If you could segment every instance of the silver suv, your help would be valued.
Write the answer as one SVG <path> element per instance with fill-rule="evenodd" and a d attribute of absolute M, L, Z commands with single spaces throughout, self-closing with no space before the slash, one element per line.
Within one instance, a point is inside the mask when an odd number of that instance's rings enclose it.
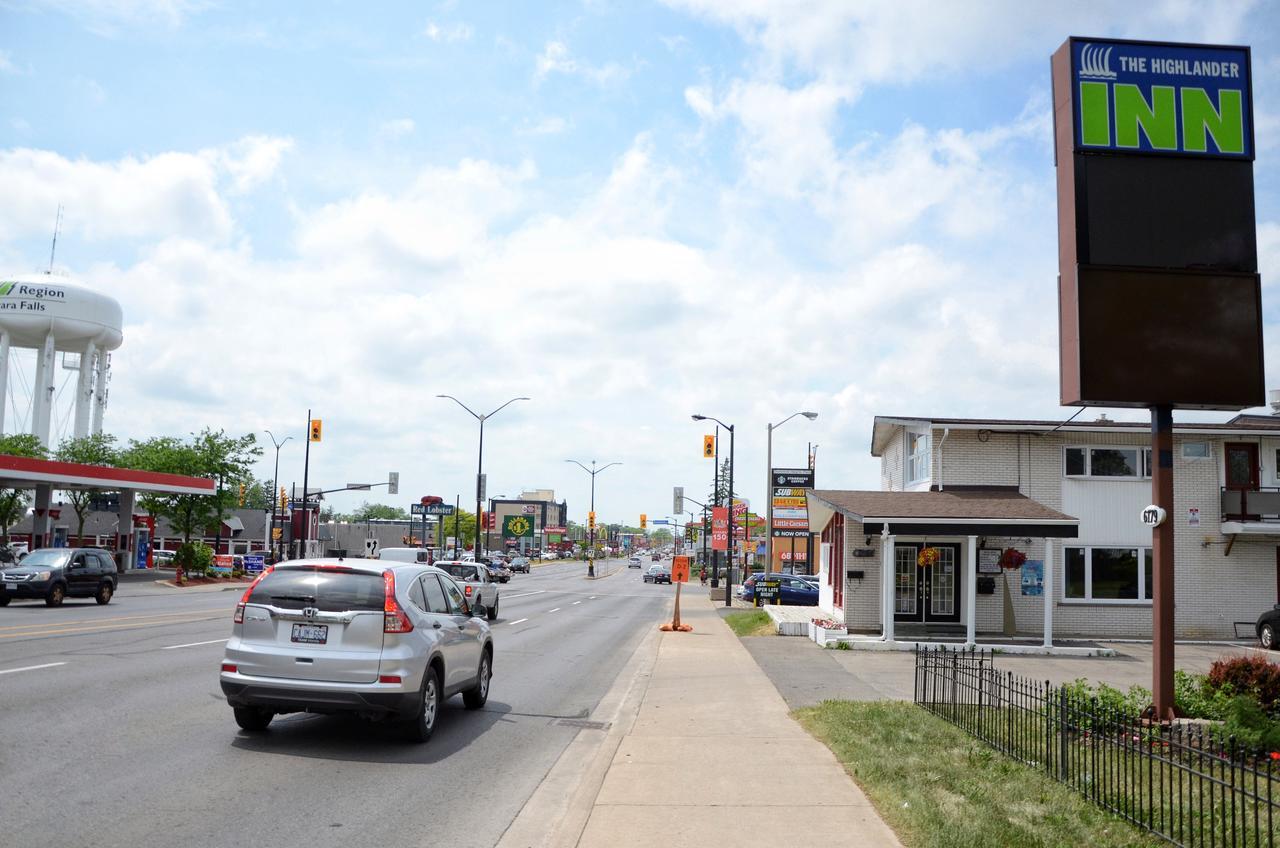
<path fill-rule="evenodd" d="M 489 621 L 495 621 L 498 615 L 499 599 L 499 589 L 496 579 L 487 566 L 469 561 L 441 561 L 434 564 L 449 575 L 463 588 L 465 598 L 472 603 L 479 603 L 484 606 Z"/>
<path fill-rule="evenodd" d="M 319 713 L 349 712 L 373 719 L 405 719 L 408 738 L 423 743 L 432 736 L 443 701 L 460 692 L 468 709 L 480 709 L 487 700 L 492 670 L 493 646 L 483 604 L 470 602 L 449 574 L 428 565 L 363 560 L 319 559 L 283 563 L 259 577 L 245 592 L 235 610 L 233 631 L 222 662 L 220 684 L 241 729 L 263 731 L 276 714 L 304 711 Z"/>

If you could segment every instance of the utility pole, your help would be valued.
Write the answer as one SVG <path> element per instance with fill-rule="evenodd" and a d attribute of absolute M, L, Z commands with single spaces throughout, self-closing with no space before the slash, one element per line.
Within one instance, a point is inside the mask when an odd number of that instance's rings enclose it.
<path fill-rule="evenodd" d="M 293 436 L 287 436 L 278 442 L 270 430 L 265 430 L 271 438 L 275 449 L 275 457 L 272 488 L 269 499 L 271 511 L 270 534 L 270 548 L 278 559 L 278 548 L 275 538 L 275 522 L 278 505 L 278 478 L 279 452 L 284 443 L 290 440 Z"/>
<path fill-rule="evenodd" d="M 301 545 L 299 549 L 299 557 L 306 557 L 306 546 L 309 536 L 309 504 L 307 492 L 309 477 L 309 446 L 311 442 L 311 410 L 308 408 L 306 432 L 306 446 L 304 458 L 304 480 L 302 504 L 303 508 L 301 539 Z"/>

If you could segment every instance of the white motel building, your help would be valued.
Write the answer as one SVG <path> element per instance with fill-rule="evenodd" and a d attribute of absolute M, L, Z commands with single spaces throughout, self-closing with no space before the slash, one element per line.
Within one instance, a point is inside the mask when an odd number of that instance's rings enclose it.
<path fill-rule="evenodd" d="M 882 462 L 880 491 L 813 490 L 809 494 L 810 531 L 820 538 L 820 607 L 844 623 L 851 633 L 884 634 L 900 640 L 1010 633 L 1032 638 L 1151 638 L 1151 530 L 1140 518 L 1151 499 L 1151 440 L 1149 424 L 1099 420 L 1088 422 L 875 417 L 870 452 Z M 1280 600 L 1280 417 L 1242 415 L 1220 424 L 1174 423 L 1174 477 L 1175 573 L 1176 632 L 1179 639 L 1222 639 L 1249 634 L 1258 615 Z M 1027 558 L 1016 570 L 999 569 L 1000 553 L 1013 547 Z M 920 549 L 937 549 L 937 562 L 919 564 Z M 883 579 L 888 562 L 893 573 L 887 586 Z M 1005 581 L 1012 607 L 1006 610 Z"/>

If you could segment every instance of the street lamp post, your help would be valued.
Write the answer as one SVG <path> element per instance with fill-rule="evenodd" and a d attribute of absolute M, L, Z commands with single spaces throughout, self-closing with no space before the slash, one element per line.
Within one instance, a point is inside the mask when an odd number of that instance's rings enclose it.
<path fill-rule="evenodd" d="M 609 467 L 623 464 L 619 462 L 612 462 L 598 468 L 596 466 L 596 460 L 592 460 L 590 469 L 578 461 L 570 459 L 564 462 L 576 464 L 590 475 L 591 479 L 590 512 L 594 514 L 595 508 L 594 502 L 595 480 L 596 475 Z M 588 543 L 588 577 L 594 577 L 595 528 L 591 525 L 588 529 L 589 534 Z M 589 521 L 590 525 L 595 523 Z"/>
<path fill-rule="evenodd" d="M 728 562 L 725 585 L 725 607 L 732 607 L 732 591 L 734 560 L 733 554 L 734 540 L 733 494 L 734 462 L 735 455 L 734 451 L 735 429 L 733 425 L 729 425 L 712 416 L 693 414 L 692 419 L 696 421 L 707 420 L 712 420 L 729 431 L 730 435 L 730 457 L 728 487 L 728 540 L 727 544 Z"/>
<path fill-rule="evenodd" d="M 766 502 L 766 532 L 765 536 L 766 548 L 763 572 L 767 574 L 772 571 L 773 563 L 773 528 L 772 521 L 773 501 L 772 492 L 774 483 L 772 477 L 772 435 L 773 431 L 798 415 L 802 415 L 811 421 L 818 417 L 817 412 L 795 412 L 777 424 L 769 423 L 767 429 L 767 483 L 765 492 Z M 792 566 L 794 572 L 794 559 Z"/>
<path fill-rule="evenodd" d="M 265 430 L 271 438 L 275 449 L 275 459 L 273 475 L 273 485 L 269 500 L 271 511 L 270 534 L 270 549 L 273 553 L 273 557 L 278 559 L 279 551 L 275 536 L 275 520 L 277 508 L 278 474 L 279 452 L 284 443 L 292 439 L 292 436 L 286 436 L 283 440 L 277 441 L 273 433 L 269 430 Z"/>
<path fill-rule="evenodd" d="M 510 399 L 486 415 L 477 414 L 455 397 L 445 394 L 440 394 L 435 397 L 452 400 L 479 421 L 480 425 L 478 458 L 476 484 L 476 501 L 475 556 L 478 561 L 482 554 L 480 538 L 481 530 L 481 509 L 482 503 L 481 480 L 483 473 L 483 446 L 484 424 L 487 419 L 492 417 L 513 402 L 520 400 L 527 401 L 529 397 L 518 397 Z"/>

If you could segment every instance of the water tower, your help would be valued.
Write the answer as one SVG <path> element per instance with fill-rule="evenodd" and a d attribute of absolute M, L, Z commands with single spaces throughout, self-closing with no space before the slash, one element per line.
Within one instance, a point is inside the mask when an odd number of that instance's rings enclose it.
<path fill-rule="evenodd" d="M 115 299 L 94 291 L 64 276 L 44 273 L 0 277 L 0 433 L 6 432 L 5 412 L 12 397 L 13 420 L 9 432 L 29 431 L 49 447 L 52 427 L 55 442 L 68 435 L 78 437 L 101 432 L 110 372 L 110 353 L 122 343 L 122 309 Z M 71 373 L 59 380 L 60 371 L 76 371 L 74 393 L 70 393 Z M 29 380 L 23 366 L 33 361 L 33 375 Z M 20 400 L 20 394 L 27 394 L 27 403 Z"/>

